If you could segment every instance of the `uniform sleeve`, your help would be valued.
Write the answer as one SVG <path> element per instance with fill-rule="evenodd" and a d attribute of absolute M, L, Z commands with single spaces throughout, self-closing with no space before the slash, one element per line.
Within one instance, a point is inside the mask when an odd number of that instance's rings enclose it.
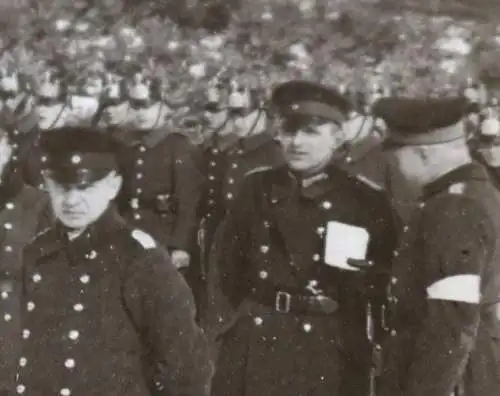
<path fill-rule="evenodd" d="M 177 206 L 177 212 L 175 228 L 169 243 L 169 248 L 189 251 L 193 244 L 198 224 L 197 217 L 197 211 L 202 192 L 203 184 L 203 177 L 196 163 L 195 154 L 196 148 L 190 144 L 187 138 L 178 139 L 176 146 L 176 156 L 174 165 L 175 195 Z"/>
<path fill-rule="evenodd" d="M 427 213 L 423 222 L 423 248 L 425 262 L 421 263 L 426 276 L 426 309 L 415 342 L 412 362 L 401 396 L 436 396 L 449 395 L 460 380 L 476 335 L 479 321 L 481 272 L 488 262 L 495 240 L 490 221 L 481 207 L 465 198 L 452 198 Z"/>
<path fill-rule="evenodd" d="M 207 340 L 203 332 L 195 322 L 195 305 L 193 295 L 180 273 L 170 264 L 166 262 L 166 255 L 149 255 L 147 259 L 136 262 L 128 272 L 124 285 L 124 298 L 142 337 L 152 368 L 153 395 L 162 396 L 208 396 L 210 392 L 210 383 L 213 372 L 213 364 L 210 358 Z"/>

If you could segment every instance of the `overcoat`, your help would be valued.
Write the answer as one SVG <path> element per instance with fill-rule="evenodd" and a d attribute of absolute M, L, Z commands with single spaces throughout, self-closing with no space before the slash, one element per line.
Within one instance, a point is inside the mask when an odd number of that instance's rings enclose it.
<path fill-rule="evenodd" d="M 456 390 L 458 395 L 477 396 L 497 395 L 500 391 L 500 252 L 500 194 L 492 184 L 487 172 L 481 165 L 474 163 L 458 168 L 425 187 L 417 209 L 403 228 L 403 233 L 395 257 L 389 289 L 387 317 L 387 338 L 384 344 L 384 369 L 379 379 L 378 394 L 382 396 L 412 396 L 416 395 L 437 396 L 449 395 Z"/>
<path fill-rule="evenodd" d="M 217 268 L 210 268 L 209 254 L 217 229 L 225 217 L 229 209 L 234 203 L 246 174 L 260 168 L 283 164 L 282 152 L 279 144 L 267 129 L 259 133 L 243 138 L 239 138 L 223 147 L 217 144 L 217 139 L 206 140 L 199 148 L 198 157 L 199 168 L 204 176 L 204 186 L 198 210 L 198 216 L 200 223 L 197 241 L 198 245 L 197 265 L 191 272 L 193 277 L 199 279 L 199 295 L 201 318 L 207 328 L 211 327 L 214 317 L 214 311 L 220 311 L 223 307 L 217 306 L 220 302 L 220 294 L 213 281 L 216 276 Z"/>
<path fill-rule="evenodd" d="M 365 279 L 354 271 L 344 270 L 325 264 L 326 239 L 330 238 L 328 228 L 330 221 L 365 229 L 370 236 L 367 259 L 374 261 L 376 266 L 383 266 L 389 263 L 394 245 L 396 232 L 390 207 L 383 192 L 374 189 L 358 179 L 333 166 L 315 177 L 309 186 L 302 186 L 285 165 L 277 168 L 248 175 L 243 184 L 234 205 L 218 232 L 211 256 L 218 268 L 220 288 L 235 313 L 217 330 L 217 338 L 221 344 L 213 388 L 213 396 L 245 395 L 275 395 L 354 396 L 367 394 L 371 351 L 368 340 L 365 289 Z M 318 295 L 326 296 L 328 303 L 321 313 L 304 310 L 293 310 L 294 305 Z M 292 295 L 287 308 L 286 294 Z M 336 240 L 341 244 L 348 241 Z"/>
<path fill-rule="evenodd" d="M 44 193 L 23 183 L 19 170 L 7 169 L 3 177 L 4 181 L 0 186 L 0 243 L 1 247 L 0 254 L 0 347 L 0 392 L 13 389 L 17 367 L 17 360 L 19 344 L 18 337 L 20 330 L 20 311 L 21 273 L 23 258 L 23 249 L 40 230 L 50 225 L 51 221 L 51 213 L 47 197 Z"/>
<path fill-rule="evenodd" d="M 62 227 L 56 225 L 40 235 L 25 249 L 22 310 L 22 345 L 18 368 L 17 393 L 26 395 L 117 396 L 198 396 L 209 395 L 209 385 L 213 368 L 209 358 L 206 338 L 196 323 L 193 297 L 184 279 L 169 260 L 168 255 L 148 233 L 129 227 L 111 208 L 83 234 L 69 242 Z"/>
<path fill-rule="evenodd" d="M 164 246 L 170 249 L 178 249 L 190 252 L 193 247 L 197 228 L 196 212 L 202 190 L 202 177 L 195 163 L 193 153 L 194 147 L 186 136 L 181 133 L 164 127 L 148 131 L 127 132 L 119 131 L 113 135 L 125 146 L 119 155 L 124 181 L 123 187 L 118 199 L 120 212 L 128 222 L 148 232 Z"/>

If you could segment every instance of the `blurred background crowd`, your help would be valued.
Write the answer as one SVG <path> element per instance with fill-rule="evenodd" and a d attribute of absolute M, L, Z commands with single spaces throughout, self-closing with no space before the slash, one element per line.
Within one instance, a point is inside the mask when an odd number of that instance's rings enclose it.
<path fill-rule="evenodd" d="M 264 94 L 279 81 L 300 77 L 341 87 L 365 96 L 395 92 L 416 95 L 429 95 L 456 90 L 472 82 L 487 84 L 490 97 L 500 79 L 500 27 L 495 19 L 496 2 L 484 0 L 256 0 L 249 2 L 238 0 L 166 0 L 162 1 L 114 0 L 3 0 L 0 5 L 1 69 L 20 71 L 33 85 L 47 71 L 47 63 L 57 62 L 64 72 L 64 78 L 73 91 L 83 90 L 87 94 L 96 95 L 102 91 L 102 76 L 108 73 L 110 64 L 140 63 L 144 74 L 162 80 L 162 93 L 172 102 L 193 106 L 214 80 L 225 81 L 237 77 L 241 85 Z"/>

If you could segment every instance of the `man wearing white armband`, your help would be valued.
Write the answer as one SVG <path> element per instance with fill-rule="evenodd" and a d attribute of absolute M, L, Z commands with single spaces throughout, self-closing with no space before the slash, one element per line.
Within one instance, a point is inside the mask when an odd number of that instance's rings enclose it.
<path fill-rule="evenodd" d="M 395 251 L 385 321 L 388 341 L 384 344 L 384 358 L 383 369 L 378 381 L 378 396 L 492 396 L 500 393 L 500 193 L 496 191 L 483 167 L 472 161 L 466 145 L 464 122 L 466 104 L 461 99 L 434 99 L 426 100 L 388 98 L 379 100 L 374 109 L 376 115 L 385 121 L 389 129 L 387 151 L 392 166 L 400 172 L 407 181 L 422 187 L 422 195 L 409 222 L 403 228 L 399 243 L 399 249 Z"/>

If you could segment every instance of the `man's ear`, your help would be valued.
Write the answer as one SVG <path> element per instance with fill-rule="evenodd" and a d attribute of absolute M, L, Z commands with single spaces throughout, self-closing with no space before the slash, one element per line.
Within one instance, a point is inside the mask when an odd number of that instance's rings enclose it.
<path fill-rule="evenodd" d="M 427 146 L 419 146 L 414 148 L 419 156 L 422 160 L 426 161 L 428 160 L 430 155 L 431 147 Z"/>
<path fill-rule="evenodd" d="M 115 199 L 119 192 L 122 186 L 123 182 L 123 177 L 115 171 L 113 171 L 107 176 L 106 181 L 106 183 L 109 190 L 109 198 L 111 199 Z"/>

